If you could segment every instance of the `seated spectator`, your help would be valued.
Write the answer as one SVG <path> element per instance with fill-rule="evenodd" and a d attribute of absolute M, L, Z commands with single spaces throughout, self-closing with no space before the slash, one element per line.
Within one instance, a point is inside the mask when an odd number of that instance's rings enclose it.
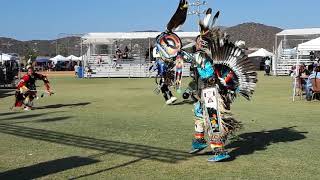
<path fill-rule="evenodd" d="M 121 59 L 122 57 L 122 53 L 119 47 L 117 47 L 116 52 L 115 51 L 117 59 Z"/>
<path fill-rule="evenodd" d="M 296 94 L 294 95 L 302 95 L 303 90 L 305 90 L 306 83 L 306 79 L 308 78 L 310 74 L 308 70 L 306 68 L 304 64 L 301 65 L 293 66 L 290 73 L 292 78 L 293 76 L 294 78 L 294 82 L 295 90 Z M 298 71 L 297 69 L 298 67 Z"/>
<path fill-rule="evenodd" d="M 306 99 L 309 101 L 311 101 L 312 95 L 312 79 L 320 79 L 320 66 L 318 66 L 314 69 L 316 70 L 309 76 L 307 81 L 306 84 L 305 89 L 306 95 Z"/>
<path fill-rule="evenodd" d="M 123 57 L 124 59 L 128 59 L 129 48 L 126 46 L 125 45 L 124 54 L 123 52 Z"/>
<path fill-rule="evenodd" d="M 309 55 L 311 61 L 314 61 L 315 59 L 315 55 L 314 51 L 311 51 Z"/>
<path fill-rule="evenodd" d="M 97 61 L 97 63 L 100 67 L 102 64 L 102 56 L 100 54 L 96 57 Z"/>
<path fill-rule="evenodd" d="M 88 66 L 85 67 L 85 71 L 87 74 L 87 78 L 91 78 L 92 74 L 92 71 L 90 67 Z"/>
<path fill-rule="evenodd" d="M 307 69 L 305 65 L 306 64 L 303 64 L 300 66 L 298 78 L 300 78 L 301 86 L 303 89 L 301 90 L 304 90 L 306 85 L 306 82 L 308 78 L 310 75 L 310 73 Z"/>
<path fill-rule="evenodd" d="M 310 72 L 313 72 L 315 64 L 314 63 L 313 61 L 311 64 L 307 66 L 307 70 Z"/>

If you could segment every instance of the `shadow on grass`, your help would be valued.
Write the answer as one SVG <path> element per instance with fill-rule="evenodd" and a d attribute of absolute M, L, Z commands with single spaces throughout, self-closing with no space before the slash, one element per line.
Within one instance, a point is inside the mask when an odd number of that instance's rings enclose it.
<path fill-rule="evenodd" d="M 45 119 L 31 120 L 23 121 L 19 121 L 7 123 L 3 123 L 6 124 L 20 124 L 34 122 L 44 123 L 48 123 L 53 122 L 66 120 L 72 118 L 72 116 L 64 116 L 62 117 L 47 118 Z"/>
<path fill-rule="evenodd" d="M 34 179 L 42 177 L 48 175 L 56 173 L 75 168 L 87 165 L 93 164 L 99 162 L 98 160 L 93 159 L 85 157 L 71 156 L 73 157 L 69 157 L 61 159 L 54 160 L 37 164 L 8 171 L 0 173 L 0 179 Z"/>
<path fill-rule="evenodd" d="M 10 124 L 0 124 L 0 133 L 8 134 L 26 138 L 45 141 L 60 144 L 89 149 L 96 150 L 108 153 L 113 153 L 128 156 L 136 157 L 141 158 L 145 158 L 158 161 L 169 163 L 175 163 L 181 160 L 186 160 L 190 156 L 187 152 L 150 146 L 116 141 L 107 140 L 75 135 L 70 134 L 38 129 Z"/>
<path fill-rule="evenodd" d="M 244 155 L 248 155 L 253 153 L 256 151 L 262 151 L 267 149 L 267 147 L 273 144 L 280 143 L 291 142 L 301 140 L 306 138 L 305 134 L 309 132 L 300 132 L 294 129 L 294 127 L 285 127 L 287 128 L 276 129 L 274 130 L 255 132 L 241 134 L 239 135 L 237 140 L 235 140 L 226 146 L 227 149 L 232 149 L 230 153 L 230 155 L 234 158 L 230 160 L 232 160 L 239 156 Z"/>
<path fill-rule="evenodd" d="M 35 118 L 47 115 L 50 115 L 51 114 L 65 112 L 63 111 L 58 111 L 54 112 L 49 112 L 38 114 L 22 114 L 18 112 L 6 113 L 5 113 L 1 116 L 0 117 L 2 117 L 8 115 L 17 114 L 21 114 L 18 116 L 12 117 L 0 119 L 0 121 L 18 120 L 28 119 L 31 118 Z"/>
<path fill-rule="evenodd" d="M 115 166 L 101 170 L 94 172 L 82 175 L 75 177 L 69 179 L 72 180 L 73 180 L 82 178 L 90 176 L 104 172 L 105 172 L 118 168 L 124 167 L 129 165 L 140 161 L 146 159 L 148 159 L 148 157 L 144 157 L 146 158 L 139 158 L 125 163 Z"/>
<path fill-rule="evenodd" d="M 9 112 L 7 113 L 0 113 L 0 117 L 12 115 L 15 115 L 22 112 Z"/>
<path fill-rule="evenodd" d="M 194 104 L 195 102 L 191 100 L 185 100 L 172 104 L 172 106 L 176 106 L 188 104 Z"/>
<path fill-rule="evenodd" d="M 62 117 L 49 118 L 37 120 L 33 121 L 35 122 L 44 122 L 42 123 L 49 122 L 53 122 L 60 121 L 68 119 L 69 119 L 73 116 L 66 116 Z"/>
<path fill-rule="evenodd" d="M 35 109 L 56 109 L 66 107 L 72 107 L 85 106 L 91 104 L 90 102 L 83 102 L 83 103 L 67 104 L 60 104 L 50 105 L 39 107 L 35 107 Z"/>
<path fill-rule="evenodd" d="M 0 89 L 0 99 L 3 98 L 7 97 L 12 96 L 14 95 L 15 91 L 11 89 L 12 90 L 6 89 Z"/>

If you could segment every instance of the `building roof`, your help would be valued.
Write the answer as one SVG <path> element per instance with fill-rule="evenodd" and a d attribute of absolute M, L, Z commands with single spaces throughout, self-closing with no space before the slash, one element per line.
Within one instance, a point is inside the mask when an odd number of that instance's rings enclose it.
<path fill-rule="evenodd" d="M 315 35 L 320 34 L 320 28 L 308 28 L 306 29 L 290 29 L 284 30 L 277 34 L 275 35 L 280 36 L 286 36 L 303 35 Z"/>
<path fill-rule="evenodd" d="M 85 34 L 82 38 L 84 44 L 93 43 L 111 43 L 116 40 L 121 39 L 141 39 L 156 38 L 162 32 L 112 32 L 108 33 L 91 33 Z M 178 36 L 182 38 L 191 37 L 197 37 L 199 34 L 199 32 L 175 32 Z"/>

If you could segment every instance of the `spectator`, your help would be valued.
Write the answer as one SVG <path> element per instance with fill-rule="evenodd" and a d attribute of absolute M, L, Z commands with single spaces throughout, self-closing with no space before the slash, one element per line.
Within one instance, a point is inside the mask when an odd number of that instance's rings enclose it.
<path fill-rule="evenodd" d="M 97 63 L 100 67 L 102 63 L 102 56 L 99 54 L 97 57 Z"/>
<path fill-rule="evenodd" d="M 88 66 L 86 66 L 85 69 L 86 75 L 87 73 L 87 78 L 91 78 L 92 75 L 92 71 L 90 67 Z"/>
<path fill-rule="evenodd" d="M 75 77 L 78 77 L 79 68 L 78 64 L 75 64 L 74 69 L 75 73 Z"/>
<path fill-rule="evenodd" d="M 124 59 L 128 59 L 129 48 L 126 46 L 125 45 L 124 54 L 123 52 L 123 57 Z"/>
<path fill-rule="evenodd" d="M 315 64 L 313 61 L 311 64 L 307 66 L 307 70 L 310 72 L 313 72 Z"/>
<path fill-rule="evenodd" d="M 268 75 L 270 75 L 271 67 L 271 61 L 269 57 L 265 60 L 265 65 L 264 69 L 265 67 L 265 71 L 266 75 L 270 76 Z"/>
<path fill-rule="evenodd" d="M 152 46 L 150 46 L 148 50 L 147 48 L 145 54 L 145 59 L 151 61 L 156 61 L 156 60 L 153 56 L 153 52 L 152 54 L 154 47 Z"/>
<path fill-rule="evenodd" d="M 309 101 L 313 100 L 311 99 L 312 97 L 312 79 L 320 79 L 320 66 L 318 66 L 314 69 L 316 70 L 309 76 L 305 87 L 306 97 L 307 100 Z"/>
<path fill-rule="evenodd" d="M 117 59 L 121 59 L 122 57 L 122 53 L 119 47 L 117 45 L 116 48 L 116 50 L 115 54 L 116 52 L 116 57 Z"/>
<path fill-rule="evenodd" d="M 315 55 L 314 51 L 311 51 L 309 55 L 310 57 L 310 61 L 314 61 L 315 59 Z"/>

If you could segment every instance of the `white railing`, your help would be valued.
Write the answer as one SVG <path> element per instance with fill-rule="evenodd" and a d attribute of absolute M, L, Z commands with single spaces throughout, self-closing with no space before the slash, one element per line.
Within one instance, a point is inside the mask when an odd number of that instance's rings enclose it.
<path fill-rule="evenodd" d="M 151 65 L 150 63 L 142 64 L 119 64 L 113 63 L 115 64 L 100 64 L 102 65 L 95 64 L 91 64 L 90 68 L 92 71 L 91 76 L 89 75 L 91 77 L 129 77 L 127 78 L 134 77 L 140 77 L 138 78 L 145 77 L 155 77 L 157 73 L 157 72 L 153 71 L 149 71 L 149 69 Z M 183 69 L 183 76 L 190 76 L 190 65 L 189 63 L 185 63 Z M 85 72 L 84 75 L 85 78 L 88 77 L 88 73 Z"/>
<path fill-rule="evenodd" d="M 312 63 L 313 62 L 309 59 L 298 59 L 300 60 L 294 59 L 278 59 L 278 61 L 276 62 L 278 62 L 276 67 L 277 75 L 289 75 L 291 68 L 297 64 L 297 60 L 300 63 L 305 63 L 303 64 L 308 65 Z"/>

